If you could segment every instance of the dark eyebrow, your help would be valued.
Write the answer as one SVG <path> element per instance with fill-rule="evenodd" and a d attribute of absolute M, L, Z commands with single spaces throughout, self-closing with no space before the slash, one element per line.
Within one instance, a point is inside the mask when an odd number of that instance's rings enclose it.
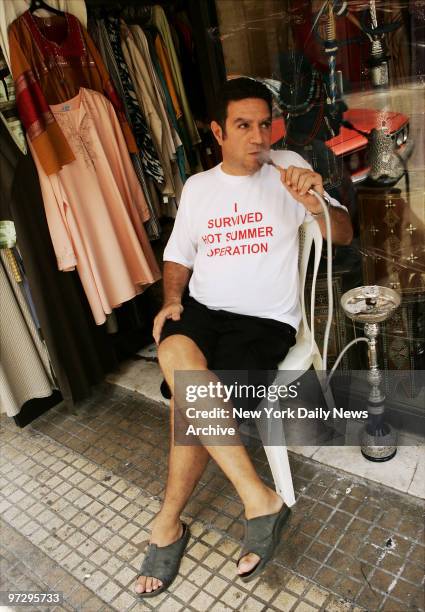
<path fill-rule="evenodd" d="M 251 121 L 242 117 L 239 117 L 234 120 L 234 123 L 241 122 L 250 123 Z M 270 114 L 269 116 L 261 120 L 260 123 L 263 123 L 267 121 L 271 121 L 272 118 Z"/>

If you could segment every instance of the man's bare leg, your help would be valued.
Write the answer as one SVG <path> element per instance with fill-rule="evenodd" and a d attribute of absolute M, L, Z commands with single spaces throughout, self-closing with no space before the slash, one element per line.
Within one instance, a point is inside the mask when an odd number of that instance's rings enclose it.
<path fill-rule="evenodd" d="M 204 447 L 231 481 L 240 497 L 245 509 L 245 515 L 248 519 L 278 512 L 283 504 L 281 497 L 272 489 L 266 486 L 257 474 L 246 450 L 243 445 L 237 446 L 211 446 L 205 445 Z M 162 349 L 159 355 L 162 371 L 174 395 L 174 370 L 197 370 L 184 359 L 185 349 L 188 345 L 193 344 L 191 340 L 183 336 L 175 336 L 168 337 L 161 345 Z M 248 554 L 238 563 L 238 573 L 244 573 L 249 571 L 259 562 L 259 557 L 254 554 Z M 206 363 L 198 369 L 208 371 Z M 215 379 L 211 372 L 211 380 Z M 200 379 L 204 378 L 202 373 Z"/>
<path fill-rule="evenodd" d="M 196 452 L 202 449 L 207 452 L 205 465 L 199 475 L 198 481 L 205 467 L 210 454 L 234 486 L 241 499 L 245 509 L 245 515 L 248 519 L 277 512 L 282 506 L 282 499 L 271 489 L 264 484 L 257 474 L 244 446 L 224 446 L 182 447 L 174 447 L 172 471 L 178 473 L 178 478 L 185 477 L 180 471 L 187 472 L 188 458 L 181 462 L 179 453 L 180 449 L 194 450 L 195 454 L 192 458 L 191 468 L 195 466 L 198 459 Z M 199 360 L 199 355 L 203 356 L 194 342 L 185 336 L 177 335 L 168 338 L 162 342 L 158 355 L 163 373 L 170 388 L 174 393 L 174 371 L 178 363 L 178 370 L 207 370 L 205 358 Z M 167 503 L 167 514 L 159 519 L 163 511 L 163 507 L 155 520 L 155 533 L 163 518 L 173 517 L 174 530 L 172 538 L 168 537 L 166 542 L 164 537 L 159 534 L 155 534 L 161 541 L 153 540 L 153 531 L 151 542 L 164 546 L 177 540 L 181 534 L 180 514 L 196 483 L 195 481 L 186 499 L 180 498 L 183 505 L 178 507 L 176 503 L 177 499 L 170 498 L 170 504 Z M 139 577 L 136 589 L 139 593 L 146 590 L 159 588 L 162 583 L 154 577 Z M 259 557 L 254 554 L 248 554 L 238 564 L 238 573 L 244 573 L 249 571 L 259 562 Z M 170 472 L 167 481 L 172 486 Z M 176 528 L 176 516 L 179 529 Z M 190 490 L 188 486 L 186 493 Z"/>
<path fill-rule="evenodd" d="M 260 479 L 254 467 L 244 446 L 203 446 L 233 484 L 244 506 L 246 519 L 277 513 L 283 507 L 283 501 L 280 496 Z M 243 574 L 249 572 L 259 563 L 260 557 L 252 552 L 241 558 L 237 568 L 237 574 Z"/>
<path fill-rule="evenodd" d="M 153 521 L 150 542 L 162 547 L 174 542 L 182 536 L 182 530 L 180 516 L 187 502 L 205 470 L 209 460 L 209 453 L 203 446 L 174 446 L 174 399 L 170 400 L 170 446 L 167 481 L 163 503 L 160 511 Z M 185 352 L 188 365 L 194 366 L 186 369 L 196 370 L 206 368 L 206 360 L 202 353 L 190 339 L 184 338 L 188 341 Z M 150 592 L 158 588 L 163 584 L 157 578 L 140 576 L 136 584 L 136 592 L 141 593 L 145 591 Z"/>

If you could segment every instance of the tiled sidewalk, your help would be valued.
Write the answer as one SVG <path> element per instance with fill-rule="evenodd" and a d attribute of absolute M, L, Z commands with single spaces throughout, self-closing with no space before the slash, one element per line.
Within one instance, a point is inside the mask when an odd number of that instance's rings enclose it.
<path fill-rule="evenodd" d="M 65 604 L 55 609 L 69 610 L 210 610 L 288 610 L 297 612 L 351 610 L 424 610 L 423 589 L 424 553 L 422 503 L 369 482 L 357 480 L 306 458 L 290 456 L 298 500 L 284 532 L 281 549 L 261 579 L 247 585 L 233 579 L 242 531 L 242 509 L 232 487 L 212 463 L 186 510 L 193 535 L 178 578 L 170 591 L 140 604 L 131 591 L 149 535 L 149 524 L 158 508 L 164 484 L 168 438 L 167 418 L 163 408 L 141 400 L 140 395 L 107 384 L 99 388 L 94 397 L 71 411 L 60 405 L 21 431 L 7 417 L 1 417 L 0 506 L 2 521 L 0 590 L 55 590 L 64 592 Z M 270 479 L 262 448 L 252 453 L 257 467 L 265 479 Z"/>
<path fill-rule="evenodd" d="M 398 445 L 396 456 L 390 462 L 378 463 L 370 462 L 363 458 L 357 447 L 349 446 L 290 446 L 289 449 L 302 456 L 309 457 L 322 464 L 357 475 L 358 477 L 372 481 L 425 500 L 425 447 L 423 443 L 424 433 L 419 424 L 417 432 L 418 436 L 403 434 L 403 443 Z M 131 359 L 121 363 L 119 367 L 107 377 L 108 382 L 132 391 L 137 391 L 147 400 L 164 404 L 166 401 L 159 390 L 163 377 L 157 362 L 157 350 L 155 345 L 151 345 L 141 350 Z"/>

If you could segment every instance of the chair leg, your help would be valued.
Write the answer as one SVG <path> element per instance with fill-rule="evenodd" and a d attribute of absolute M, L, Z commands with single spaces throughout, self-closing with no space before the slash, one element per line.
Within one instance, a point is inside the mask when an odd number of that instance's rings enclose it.
<path fill-rule="evenodd" d="M 274 481 L 276 491 L 282 498 L 288 507 L 295 505 L 295 496 L 290 467 L 287 449 L 285 445 L 285 438 L 283 424 L 282 420 L 267 418 L 263 411 L 263 416 L 257 422 L 259 432 Z M 273 445 L 269 445 L 271 440 L 275 441 L 282 440 L 282 446 Z M 279 406 L 279 401 L 269 403 L 269 406 L 275 404 L 277 409 Z"/>
<path fill-rule="evenodd" d="M 274 480 L 276 492 L 280 495 L 287 506 L 290 507 L 294 505 L 296 501 L 288 455 L 287 448 L 283 446 L 264 446 L 264 448 Z"/>

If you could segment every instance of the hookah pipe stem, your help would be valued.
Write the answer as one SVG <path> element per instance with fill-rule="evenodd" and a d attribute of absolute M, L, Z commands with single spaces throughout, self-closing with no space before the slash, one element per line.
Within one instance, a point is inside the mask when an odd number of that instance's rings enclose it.
<path fill-rule="evenodd" d="M 376 4 L 375 0 L 370 0 L 369 7 L 372 28 L 371 45 L 371 56 L 370 65 L 371 81 L 373 86 L 378 88 L 387 86 L 389 81 L 388 66 L 388 58 L 386 57 L 384 35 L 383 33 L 377 33 L 378 27 Z"/>
<path fill-rule="evenodd" d="M 335 111 L 336 100 L 337 96 L 336 71 L 336 55 L 338 48 L 336 38 L 336 27 L 335 18 L 333 10 L 333 2 L 328 2 L 328 10 L 326 32 L 326 42 L 325 51 L 328 55 L 329 71 L 330 95 L 330 100 L 334 110 Z"/>
<path fill-rule="evenodd" d="M 373 29 L 375 29 L 378 27 L 377 18 L 376 5 L 375 0 L 370 0 L 370 13 Z"/>

